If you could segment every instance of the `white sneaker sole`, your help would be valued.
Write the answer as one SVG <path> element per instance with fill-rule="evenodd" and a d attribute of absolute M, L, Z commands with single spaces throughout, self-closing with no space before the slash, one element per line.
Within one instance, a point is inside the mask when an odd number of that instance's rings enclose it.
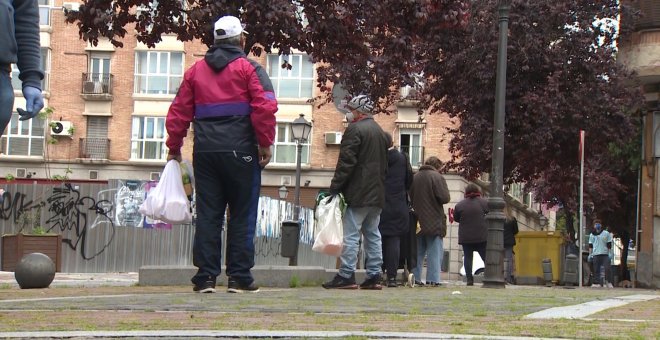
<path fill-rule="evenodd" d="M 234 288 L 228 288 L 227 291 L 229 293 L 240 293 L 238 294 L 247 293 L 256 293 L 260 291 L 260 289 L 252 290 L 245 290 Z"/>
<path fill-rule="evenodd" d="M 206 288 L 198 291 L 195 293 L 215 293 L 216 291 L 216 289 L 214 288 L 208 287 L 210 288 Z"/>

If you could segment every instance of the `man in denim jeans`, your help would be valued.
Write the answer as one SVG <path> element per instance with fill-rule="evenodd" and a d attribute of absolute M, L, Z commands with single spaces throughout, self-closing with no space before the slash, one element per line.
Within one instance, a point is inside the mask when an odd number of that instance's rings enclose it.
<path fill-rule="evenodd" d="M 340 258 L 341 263 L 338 274 L 331 280 L 321 285 L 327 289 L 357 289 L 355 274 L 360 237 L 364 234 L 364 239 L 367 279 L 360 285 L 360 289 L 383 289 L 380 283 L 383 259 L 381 235 L 378 228 L 382 209 L 385 203 L 385 189 L 384 185 L 387 169 L 387 150 L 389 146 L 385 133 L 372 117 L 373 103 L 367 95 L 360 95 L 351 99 L 347 105 L 348 111 L 346 115 L 349 124 L 342 138 L 339 157 L 330 188 L 331 195 L 343 193 L 347 206 L 343 219 L 343 249 Z"/>

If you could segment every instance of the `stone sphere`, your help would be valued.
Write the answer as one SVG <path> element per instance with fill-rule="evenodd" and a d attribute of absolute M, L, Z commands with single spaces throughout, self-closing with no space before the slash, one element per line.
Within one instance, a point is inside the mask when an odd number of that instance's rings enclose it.
<path fill-rule="evenodd" d="M 51 284 L 55 277 L 56 267 L 53 261 L 46 255 L 42 253 L 31 253 L 22 257 L 15 269 L 15 278 L 21 289 L 42 288 L 47 288 Z"/>

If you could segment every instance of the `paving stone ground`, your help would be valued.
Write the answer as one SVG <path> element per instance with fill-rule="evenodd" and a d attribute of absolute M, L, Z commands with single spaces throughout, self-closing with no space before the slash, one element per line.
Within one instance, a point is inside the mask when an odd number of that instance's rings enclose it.
<path fill-rule="evenodd" d="M 660 294 L 654 290 L 636 289 L 574 288 L 534 286 L 507 286 L 503 289 L 484 288 L 479 284 L 469 288 L 459 281 L 445 281 L 441 288 L 384 288 L 380 291 L 352 290 L 326 290 L 319 287 L 281 288 L 262 287 L 262 291 L 255 294 L 229 294 L 220 286 L 216 294 L 195 294 L 189 286 L 137 286 L 137 273 L 81 274 L 58 273 L 50 288 L 21 290 L 13 280 L 13 273 L 0 272 L 0 338 L 41 338 L 45 339 L 128 338 L 134 339 L 167 338 L 325 338 L 378 339 L 415 338 L 444 339 L 448 338 L 525 339 L 529 338 L 618 339 L 660 339 Z"/>

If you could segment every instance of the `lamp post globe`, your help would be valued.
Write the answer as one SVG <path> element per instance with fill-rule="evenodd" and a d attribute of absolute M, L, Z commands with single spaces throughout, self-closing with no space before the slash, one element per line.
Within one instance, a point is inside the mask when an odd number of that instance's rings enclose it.
<path fill-rule="evenodd" d="M 281 200 L 285 200 L 287 197 L 289 192 L 288 188 L 284 185 L 282 185 L 278 190 L 278 195 Z"/>

